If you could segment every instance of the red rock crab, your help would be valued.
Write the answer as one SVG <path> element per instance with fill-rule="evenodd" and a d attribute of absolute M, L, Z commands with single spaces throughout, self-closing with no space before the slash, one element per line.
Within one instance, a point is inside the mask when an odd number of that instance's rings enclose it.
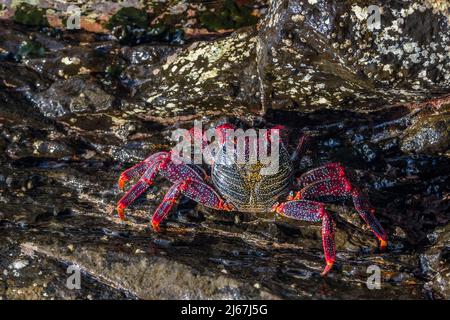
<path fill-rule="evenodd" d="M 335 243 L 334 239 L 336 226 L 324 203 L 317 201 L 323 198 L 351 198 L 356 210 L 380 242 L 380 246 L 384 249 L 387 245 L 387 235 L 374 215 L 375 209 L 370 205 L 367 195 L 358 187 L 351 183 L 346 169 L 340 163 L 330 163 L 305 172 L 295 180 L 293 160 L 301 155 L 305 144 L 306 136 L 301 137 L 292 155 L 289 154 L 286 144 L 286 135 L 281 135 L 278 157 L 279 168 L 275 173 L 266 175 L 261 174 L 261 162 L 237 164 L 235 152 L 227 152 L 227 143 L 235 127 L 229 123 L 215 128 L 219 143 L 218 152 L 214 155 L 210 176 L 199 166 L 175 161 L 173 152 L 158 152 L 120 174 L 119 185 L 123 190 L 126 181 L 136 178 L 140 178 L 118 202 L 117 209 L 120 218 L 124 220 L 124 209 L 152 185 L 158 173 L 173 183 L 152 217 L 152 225 L 155 230 L 159 231 L 159 225 L 182 195 L 187 197 L 205 206 L 216 210 L 250 212 L 272 212 L 297 220 L 313 222 L 322 222 L 322 240 L 326 263 L 322 275 L 327 274 L 332 267 L 336 257 Z M 205 135 L 201 134 L 202 147 L 205 147 Z M 195 134 L 192 129 L 189 134 L 195 139 Z M 270 143 L 271 138 L 268 133 L 265 137 Z M 274 127 L 276 131 L 282 127 Z M 248 156 L 248 147 L 245 152 Z"/>

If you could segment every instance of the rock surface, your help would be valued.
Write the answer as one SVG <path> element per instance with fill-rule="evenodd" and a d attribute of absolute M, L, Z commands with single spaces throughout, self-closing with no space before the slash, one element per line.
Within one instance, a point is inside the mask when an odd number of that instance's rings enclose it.
<path fill-rule="evenodd" d="M 447 7 L 434 7 L 431 2 L 410 0 L 406 1 L 372 1 L 371 5 L 374 9 L 369 11 L 367 1 L 357 0 L 338 1 L 330 0 L 304 1 L 283 0 L 273 2 L 268 13 L 261 23 L 258 46 L 259 71 L 262 82 L 264 107 L 285 108 L 289 106 L 295 109 L 309 107 L 340 107 L 344 109 L 370 109 L 388 104 L 418 100 L 446 93 L 450 84 L 450 15 Z M 379 13 L 379 24 L 375 23 L 375 14 Z"/>
<path fill-rule="evenodd" d="M 290 22 L 301 1 L 273 1 L 264 21 L 280 21 L 275 27 L 268 23 L 243 28 L 233 32 L 188 39 L 186 44 L 148 43 L 128 45 L 107 35 L 84 32 L 66 32 L 46 27 L 30 27 L 3 21 L 0 26 L 0 239 L 0 294 L 3 299 L 160 299 L 238 298 L 261 299 L 398 299 L 449 298 L 448 252 L 450 197 L 449 92 L 448 78 L 435 77 L 423 82 L 416 67 L 403 78 L 362 76 L 357 62 L 349 65 L 342 50 L 332 50 L 332 41 L 326 38 L 329 33 L 317 15 L 329 9 L 335 17 L 348 11 L 347 31 L 358 25 L 350 8 L 357 1 L 345 1 L 336 7 L 329 0 L 303 1 L 305 30 Z M 169 216 L 160 233 L 151 232 L 148 219 L 171 184 L 162 179 L 127 211 L 128 222 L 120 222 L 113 212 L 122 192 L 116 187 L 119 173 L 153 152 L 170 148 L 172 129 L 191 128 L 194 119 L 203 120 L 205 127 L 225 118 L 262 125 L 284 124 L 290 128 L 292 142 L 301 130 L 312 137 L 308 150 L 298 166 L 300 172 L 330 161 L 339 161 L 354 171 L 361 186 L 368 191 L 381 222 L 389 234 L 390 243 L 388 252 L 378 253 L 376 242 L 349 202 L 337 202 L 329 206 L 337 221 L 337 265 L 326 279 L 319 276 L 324 264 L 319 225 L 297 222 L 269 214 L 260 215 L 214 212 L 184 199 Z M 331 105 L 315 104 L 300 91 L 292 97 L 285 94 L 285 89 L 305 88 L 298 81 L 288 82 L 313 69 L 317 71 L 309 80 L 312 86 L 323 84 L 322 93 L 334 92 L 337 83 L 359 91 L 345 96 L 354 98 L 353 102 L 330 98 Z M 425 1 L 434 7 L 411 13 L 419 21 L 426 16 L 436 27 L 436 36 L 441 37 L 448 24 L 439 1 Z M 381 290 L 369 290 L 366 285 L 367 267 L 378 265 L 382 273 Z M 67 288 L 67 268 L 72 265 L 81 269 L 81 290 Z M 309 41 L 321 41 L 326 55 L 313 59 L 317 48 L 298 35 L 311 29 Z M 375 45 L 365 49 L 373 59 L 385 60 L 381 48 Z M 288 48 L 284 34 L 288 31 L 298 33 Z M 287 69 L 289 64 L 301 67 L 296 75 Z M 430 44 L 430 39 L 422 38 L 419 42 L 424 49 Z M 441 76 L 449 65 L 448 54 L 443 63 Z M 269 37 L 274 27 L 280 32 L 280 37 Z M 261 114 L 264 103 L 269 103 L 273 108 Z M 442 37 L 437 51 L 446 43 Z M 339 18 L 331 25 L 340 27 Z M 395 84 L 382 83 L 395 78 Z M 416 80 L 421 89 L 412 88 Z M 372 103 L 364 100 L 373 94 Z M 275 63 L 273 53 L 281 59 Z M 280 20 L 273 17 L 282 12 Z"/>

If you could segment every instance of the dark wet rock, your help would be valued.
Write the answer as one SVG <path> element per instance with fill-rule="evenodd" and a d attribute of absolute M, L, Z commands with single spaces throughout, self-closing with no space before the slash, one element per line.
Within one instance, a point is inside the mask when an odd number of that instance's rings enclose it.
<path fill-rule="evenodd" d="M 133 45 L 151 42 L 166 42 L 172 44 L 184 44 L 184 30 L 175 28 L 175 27 L 161 23 L 151 25 L 150 22 L 156 18 L 155 16 L 151 17 L 148 13 L 145 8 L 141 9 L 133 7 L 123 7 L 114 14 L 108 21 L 107 28 L 111 30 L 113 35 L 123 44 Z"/>
<path fill-rule="evenodd" d="M 167 299 L 177 299 L 181 297 L 185 299 L 242 299 L 257 297 L 257 290 L 248 284 L 234 280 L 226 275 L 220 275 L 216 273 L 216 276 L 209 275 L 208 272 L 200 272 L 184 264 L 163 256 L 149 256 L 145 254 L 149 250 L 145 247 L 137 248 L 123 248 L 124 252 L 111 253 L 108 245 L 100 247 L 76 245 L 69 251 L 56 241 L 55 243 L 47 245 L 28 243 L 22 244 L 29 250 L 49 256 L 53 256 L 72 261 L 86 270 L 88 274 L 105 279 L 110 286 L 127 291 L 142 299 L 159 299 L 163 297 Z M 111 260 L 111 255 L 114 255 L 114 260 Z"/>
<path fill-rule="evenodd" d="M 445 153 L 449 151 L 450 145 L 450 105 L 448 105 L 443 107 L 443 111 L 433 114 L 432 109 L 429 113 L 425 113 L 416 119 L 414 124 L 407 129 L 401 144 L 401 149 L 406 152 L 425 153 Z"/>
<path fill-rule="evenodd" d="M 182 40 L 185 33 L 192 38 L 202 34 L 208 34 L 207 29 L 212 30 L 211 34 L 223 32 L 225 27 L 227 31 L 231 29 L 255 24 L 267 6 L 268 0 L 236 0 L 197 2 L 184 2 L 133 0 L 124 1 L 86 1 L 82 3 L 37 1 L 19 6 L 13 1 L 8 1 L 0 6 L 0 19 L 13 19 L 19 23 L 30 26 L 41 26 L 49 24 L 53 27 L 58 28 L 73 29 L 73 25 L 69 25 L 68 13 L 72 12 L 69 7 L 75 5 L 80 9 L 80 28 L 88 31 L 106 33 L 118 31 L 124 31 L 128 39 L 137 39 L 142 36 L 142 32 L 146 29 L 152 33 L 154 38 L 156 30 L 162 28 L 178 36 L 178 40 Z M 167 39 L 159 38 L 158 40 L 168 41 Z"/>
<path fill-rule="evenodd" d="M 222 29 L 234 29 L 243 27 L 253 25 L 257 22 L 258 18 L 252 14 L 252 9 L 244 4 L 235 3 L 237 2 L 230 0 L 224 0 L 223 7 L 215 11 L 211 11 L 207 10 L 200 13 L 199 19 L 202 24 L 208 29 L 214 31 Z"/>
<path fill-rule="evenodd" d="M 138 88 L 149 79 L 153 78 L 167 58 L 178 51 L 181 51 L 181 48 L 167 45 L 140 45 L 138 46 L 126 46 L 121 48 L 121 56 L 127 63 L 121 75 L 121 81 L 123 85 L 134 90 Z"/>
<path fill-rule="evenodd" d="M 75 290 L 68 288 L 66 284 L 67 272 L 67 266 L 66 262 L 55 259 L 49 259 L 44 256 L 36 254 L 25 246 L 21 248 L 17 242 L 5 242 L 0 251 L 0 256 L 1 260 L 0 267 L 0 297 L 3 299 L 105 299 L 131 299 L 135 298 L 131 293 L 116 290 L 98 281 L 89 274 L 83 274 L 82 277 L 83 290 Z M 11 239 L 8 235 L 2 233 L 2 240 Z"/>
<path fill-rule="evenodd" d="M 22 42 L 16 55 L 15 56 L 16 59 L 22 59 L 30 57 L 40 57 L 44 56 L 45 52 L 45 49 L 43 45 L 38 42 L 34 41 L 30 40 L 32 41 L 26 41 Z"/>
<path fill-rule="evenodd" d="M 122 57 L 126 60 L 131 64 L 135 65 L 136 64 L 140 65 L 141 64 L 155 64 L 160 62 L 169 55 L 177 50 L 177 48 L 173 46 L 165 45 L 140 45 L 130 47 L 126 46 L 121 48 Z"/>
<path fill-rule="evenodd" d="M 4 52 L 4 60 L 11 62 L 19 61 L 25 66 L 44 77 L 55 81 L 71 77 L 77 75 L 103 73 L 110 64 L 119 64 L 121 59 L 115 52 L 117 45 L 111 42 L 107 43 L 100 41 L 92 43 L 94 44 L 82 42 L 90 39 L 82 39 L 82 35 L 77 38 L 71 39 L 69 34 L 63 39 L 57 34 L 33 31 L 29 31 L 28 36 L 26 30 L 19 29 L 16 25 L 12 25 L 3 22 L 0 31 L 0 47 Z M 14 78 L 14 73 L 9 70 L 5 70 L 1 76 Z"/>
<path fill-rule="evenodd" d="M 427 1 L 372 1 L 370 5 L 378 5 L 381 9 L 381 27 L 377 29 L 368 24 L 369 14 L 366 1 L 354 0 L 344 1 L 322 0 L 312 1 L 300 0 L 292 1 L 272 1 L 269 11 L 261 24 L 258 46 L 259 74 L 261 78 L 264 107 L 307 109 L 322 107 L 329 107 L 351 109 L 368 109 L 387 104 L 417 100 L 448 92 L 450 75 L 450 62 L 448 54 L 450 47 L 449 13 L 446 9 L 437 10 Z"/>
<path fill-rule="evenodd" d="M 92 74 L 104 73 L 113 65 L 120 65 L 121 59 L 115 55 L 108 54 L 115 49 L 112 45 L 108 50 L 108 53 L 103 53 L 97 48 L 93 48 L 89 46 L 73 46 L 69 49 L 64 49 L 54 52 L 46 54 L 44 58 L 37 59 L 33 58 L 26 59 L 22 62 L 31 69 L 44 73 L 54 81 L 58 82 L 74 76 Z"/>
<path fill-rule="evenodd" d="M 421 270 L 429 281 L 426 283 L 425 287 L 431 295 L 435 294 L 437 298 L 449 299 L 450 295 L 450 273 L 449 269 L 450 265 L 450 238 L 449 225 L 447 225 L 437 229 L 430 235 L 432 245 L 425 253 L 420 256 L 421 266 Z"/>
<path fill-rule="evenodd" d="M 49 88 L 49 82 L 46 77 L 41 75 L 33 70 L 22 65 L 18 65 L 14 63 L 8 62 L 4 62 L 0 64 L 0 87 L 4 90 L 11 90 L 24 92 L 26 94 L 27 92 L 40 91 Z"/>
<path fill-rule="evenodd" d="M 80 76 L 57 82 L 56 82 L 46 91 L 35 96 L 33 101 L 37 108 L 47 117 L 58 117 L 69 114 L 76 113 L 99 112 L 111 109 L 114 98 L 108 94 L 90 78 Z"/>
<path fill-rule="evenodd" d="M 232 110 L 242 109 L 244 104 L 255 107 L 259 106 L 259 96 L 258 81 L 256 75 L 255 43 L 254 30 L 250 28 L 234 33 L 226 38 L 209 42 L 197 42 L 182 50 L 168 57 L 165 63 L 152 71 L 153 75 L 140 89 L 136 97 L 145 100 L 150 108 L 150 114 L 160 117 L 164 117 L 176 115 L 180 116 L 190 114 L 207 114 L 228 113 Z"/>
<path fill-rule="evenodd" d="M 33 143 L 34 150 L 34 154 L 41 157 L 45 157 L 52 158 L 52 157 L 61 159 L 62 158 L 70 158 L 73 152 L 67 145 L 53 141 L 40 141 L 38 140 Z"/>
<path fill-rule="evenodd" d="M 3 137 L 1 137 L 0 140 L 0 152 L 3 153 L 6 148 L 7 143 L 5 138 Z"/>
<path fill-rule="evenodd" d="M 109 20 L 107 26 L 110 29 L 120 26 L 125 27 L 135 28 L 139 28 L 143 29 L 147 27 L 149 24 L 150 17 L 148 13 L 144 9 L 140 9 L 133 7 L 123 7 L 116 12 Z"/>
<path fill-rule="evenodd" d="M 7 27 L 8 24 L 2 23 L 0 30 L 0 51 L 5 58 L 9 54 L 12 56 L 16 54 L 19 49 L 21 44 L 30 39 L 26 34 L 18 32 Z"/>

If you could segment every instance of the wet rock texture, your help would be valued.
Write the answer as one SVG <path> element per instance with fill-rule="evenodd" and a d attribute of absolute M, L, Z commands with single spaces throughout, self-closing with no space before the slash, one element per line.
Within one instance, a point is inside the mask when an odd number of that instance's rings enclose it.
<path fill-rule="evenodd" d="M 265 107 L 307 106 L 338 107 L 348 109 L 356 106 L 360 109 L 430 97 L 447 92 L 450 82 L 450 45 L 449 12 L 447 6 L 425 1 L 373 1 L 369 4 L 375 9 L 369 9 L 367 1 L 299 0 L 274 1 L 264 20 L 259 35 L 259 44 L 260 76 L 262 80 Z M 379 13 L 379 24 L 375 22 L 375 13 Z"/>
<path fill-rule="evenodd" d="M 448 8 L 443 1 L 392 1 L 384 6 L 380 31 L 367 31 L 365 1 L 273 1 L 260 25 L 188 38 L 185 44 L 156 41 L 128 44 L 110 34 L 94 34 L 83 31 L 69 32 L 42 26 L 26 26 L 4 20 L 0 25 L 0 230 L 0 296 L 4 299 L 171 299 L 175 298 L 274 299 L 449 299 L 450 146 L 449 141 L 450 117 L 448 35 Z M 353 171 L 361 186 L 369 192 L 378 217 L 390 236 L 389 251 L 378 253 L 377 243 L 348 201 L 329 204 L 337 223 L 337 264 L 327 278 L 319 277 L 324 263 L 318 224 L 300 223 L 273 215 L 213 212 L 183 198 L 157 234 L 150 229 L 148 220 L 170 185 L 161 179 L 127 211 L 129 221 L 121 222 L 114 215 L 115 204 L 122 194 L 116 184 L 119 173 L 154 151 L 170 149 L 173 128 L 191 128 L 194 119 L 202 119 L 206 128 L 227 117 L 237 123 L 244 121 L 260 126 L 287 125 L 293 142 L 301 131 L 312 137 L 306 154 L 297 165 L 300 172 L 330 161 L 340 161 Z M 71 290 L 66 285 L 69 265 L 76 265 L 81 271 L 81 290 Z M 368 266 L 380 266 L 382 278 L 381 289 L 367 289 Z"/>
<path fill-rule="evenodd" d="M 256 110 L 259 106 L 259 91 L 258 78 L 255 73 L 256 68 L 255 45 L 256 40 L 250 29 L 237 32 L 226 38 L 204 43 L 194 43 L 185 50 L 174 54 L 167 59 L 166 63 L 159 68 L 153 70 L 153 74 L 140 89 L 139 97 L 143 99 L 154 107 L 156 116 L 163 117 L 167 115 L 181 115 L 197 113 L 202 113 L 207 115 L 225 113 L 232 108 L 237 112 L 244 113 L 243 106 Z"/>

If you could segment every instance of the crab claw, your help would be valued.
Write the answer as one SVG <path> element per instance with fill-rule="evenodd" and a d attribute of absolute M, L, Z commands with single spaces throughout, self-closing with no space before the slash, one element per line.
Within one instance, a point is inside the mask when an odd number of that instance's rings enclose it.
<path fill-rule="evenodd" d="M 220 210 L 229 211 L 233 211 L 234 207 L 232 205 L 225 201 L 221 200 L 219 200 L 219 202 L 218 209 Z"/>
<path fill-rule="evenodd" d="M 281 203 L 277 202 L 272 206 L 271 211 L 274 212 L 275 212 L 281 215 L 284 215 L 283 209 L 284 207 L 284 203 Z"/>

